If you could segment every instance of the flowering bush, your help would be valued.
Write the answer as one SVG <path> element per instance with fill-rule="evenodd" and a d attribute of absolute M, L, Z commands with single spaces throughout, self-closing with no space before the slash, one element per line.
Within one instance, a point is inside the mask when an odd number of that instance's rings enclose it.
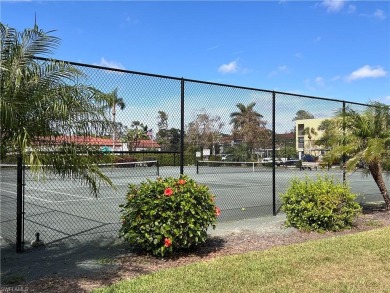
<path fill-rule="evenodd" d="M 216 217 L 221 213 L 220 209 L 215 205 L 215 198 L 209 191 L 208 187 L 197 183 L 192 179 L 187 176 L 182 175 L 179 179 L 170 177 L 168 178 L 159 178 L 154 181 L 149 179 L 139 185 L 130 184 L 127 196 L 127 202 L 119 206 L 122 208 L 121 212 L 122 226 L 120 230 L 120 236 L 131 244 L 155 255 L 161 255 L 170 254 L 180 249 L 186 248 L 190 248 L 205 242 L 207 238 L 207 230 L 210 225 L 215 228 Z"/>

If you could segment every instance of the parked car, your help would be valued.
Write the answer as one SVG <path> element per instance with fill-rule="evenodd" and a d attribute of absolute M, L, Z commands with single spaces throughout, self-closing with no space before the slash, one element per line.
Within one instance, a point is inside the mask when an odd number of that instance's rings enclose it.
<path fill-rule="evenodd" d="M 289 159 L 291 160 L 286 160 L 283 164 L 283 166 L 287 168 L 288 167 L 300 167 L 300 160 L 294 159 Z"/>
<path fill-rule="evenodd" d="M 272 165 L 273 161 L 273 158 L 263 158 L 261 161 L 262 165 L 266 165 L 268 166 Z M 279 159 L 276 159 L 275 162 L 276 166 L 280 166 L 283 165 L 283 161 Z"/>
<path fill-rule="evenodd" d="M 227 155 L 222 155 L 221 160 L 224 161 L 232 161 L 233 157 L 233 155 L 229 154 L 225 154 Z"/>

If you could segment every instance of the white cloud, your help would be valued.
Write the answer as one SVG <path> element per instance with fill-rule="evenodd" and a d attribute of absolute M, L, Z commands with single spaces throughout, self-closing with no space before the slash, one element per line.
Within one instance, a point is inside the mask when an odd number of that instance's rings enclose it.
<path fill-rule="evenodd" d="M 229 73 L 233 73 L 237 72 L 238 68 L 238 62 L 236 61 L 229 62 L 231 63 L 221 65 L 218 69 L 218 71 L 224 74 Z"/>
<path fill-rule="evenodd" d="M 374 78 L 383 77 L 387 75 L 387 72 L 380 66 L 372 67 L 368 65 L 366 65 L 352 72 L 347 78 L 348 81 L 351 81 L 359 79 L 368 78 Z"/>
<path fill-rule="evenodd" d="M 365 13 L 362 13 L 358 15 L 362 17 L 372 18 L 376 18 L 380 20 L 383 20 L 387 18 L 387 17 L 384 11 L 379 9 L 376 9 L 375 12 L 369 14 Z"/>
<path fill-rule="evenodd" d="M 281 73 L 288 74 L 290 72 L 289 68 L 285 65 L 281 65 L 277 67 L 278 68 L 274 70 L 269 73 L 268 76 L 271 77 L 277 75 Z"/>
<path fill-rule="evenodd" d="M 102 57 L 99 63 L 94 63 L 94 65 L 96 65 L 106 67 L 117 69 L 125 69 L 125 68 L 121 63 L 114 61 L 109 61 Z"/>
<path fill-rule="evenodd" d="M 208 48 L 206 48 L 206 51 L 209 51 L 214 50 L 220 47 L 218 46 L 220 45 L 216 45 Z"/>
<path fill-rule="evenodd" d="M 348 13 L 352 14 L 353 13 L 356 11 L 356 6 L 352 5 L 349 5 L 348 8 Z"/>
<path fill-rule="evenodd" d="M 372 98 L 372 101 L 375 101 L 386 104 L 390 106 L 390 96 L 386 96 L 384 97 L 376 98 Z"/>
<path fill-rule="evenodd" d="M 299 59 L 302 59 L 303 57 L 303 56 L 300 52 L 296 52 L 298 53 L 294 54 L 295 57 Z"/>
<path fill-rule="evenodd" d="M 327 11 L 330 12 L 336 12 L 340 11 L 343 7 L 345 3 L 345 1 L 343 0 L 325 0 L 320 4 L 325 7 L 326 7 Z"/>
<path fill-rule="evenodd" d="M 377 9 L 374 13 L 373 15 L 374 17 L 382 20 L 386 19 L 386 15 L 385 15 L 384 11 L 380 10 L 381 9 Z"/>
<path fill-rule="evenodd" d="M 320 77 L 316 77 L 315 80 L 316 84 L 322 87 L 325 86 L 325 82 L 324 78 Z"/>

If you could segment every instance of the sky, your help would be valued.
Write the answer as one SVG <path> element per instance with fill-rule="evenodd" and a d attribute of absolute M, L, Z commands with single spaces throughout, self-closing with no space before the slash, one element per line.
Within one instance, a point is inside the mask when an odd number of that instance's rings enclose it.
<path fill-rule="evenodd" d="M 228 84 L 364 103 L 376 100 L 390 105 L 390 1 L 286 1 L 143 1 L 1 1 L 1 22 L 20 31 L 33 26 L 35 17 L 40 28 L 46 31 L 55 30 L 53 34 L 61 39 L 61 44 L 51 57 L 58 59 L 136 71 Z"/>

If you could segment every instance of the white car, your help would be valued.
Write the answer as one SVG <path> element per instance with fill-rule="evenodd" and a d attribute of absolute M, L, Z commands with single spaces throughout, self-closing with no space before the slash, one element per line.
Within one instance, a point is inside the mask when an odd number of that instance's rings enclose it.
<path fill-rule="evenodd" d="M 221 160 L 224 161 L 225 161 L 232 157 L 232 155 L 228 154 L 226 155 L 222 155 Z"/>

